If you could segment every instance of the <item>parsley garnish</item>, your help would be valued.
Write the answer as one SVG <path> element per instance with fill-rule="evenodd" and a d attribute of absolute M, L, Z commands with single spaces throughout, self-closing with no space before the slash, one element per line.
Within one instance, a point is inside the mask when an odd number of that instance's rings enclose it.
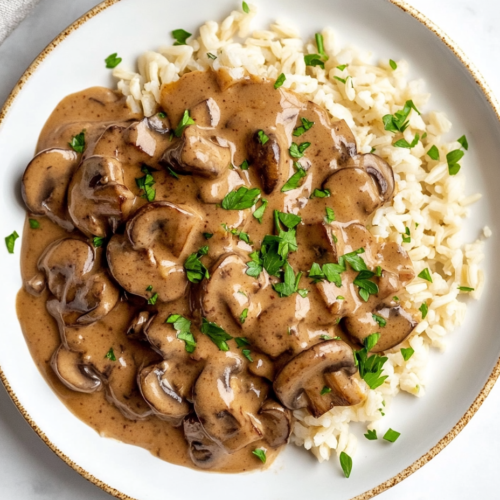
<path fill-rule="evenodd" d="M 68 143 L 71 148 L 76 152 L 81 154 L 84 150 L 85 146 L 85 129 L 78 134 L 72 137 L 71 141 Z"/>
<path fill-rule="evenodd" d="M 154 201 L 156 194 L 156 190 L 152 187 L 156 182 L 153 177 L 149 168 L 144 164 L 140 170 L 145 174 L 144 177 L 138 178 L 135 179 L 138 187 L 145 192 L 142 197 L 146 199 L 150 202 Z"/>
<path fill-rule="evenodd" d="M 257 219 L 260 224 L 262 223 L 262 219 L 265 211 L 268 204 L 268 201 L 264 199 L 260 199 L 262 205 L 253 212 L 253 217 Z"/>
<path fill-rule="evenodd" d="M 409 227 L 406 227 L 405 229 L 405 233 L 406 234 L 402 235 L 402 241 L 405 243 L 409 243 L 411 242 L 411 238 L 410 231 Z"/>
<path fill-rule="evenodd" d="M 260 256 L 259 252 L 252 252 L 249 256 L 252 260 L 249 262 L 247 262 L 247 267 L 246 274 L 253 277 L 257 278 L 263 270 L 263 262 Z"/>
<path fill-rule="evenodd" d="M 269 141 L 269 137 L 267 136 L 263 130 L 259 130 L 257 133 L 259 141 L 262 145 L 264 145 Z"/>
<path fill-rule="evenodd" d="M 434 145 L 433 145 L 426 154 L 433 160 L 439 160 L 440 156 L 438 148 Z"/>
<path fill-rule="evenodd" d="M 266 462 L 266 451 L 262 449 L 257 449 L 252 451 L 252 453 L 257 457 L 265 464 Z"/>
<path fill-rule="evenodd" d="M 463 148 L 467 151 L 469 147 L 467 139 L 465 135 L 464 135 L 458 139 L 457 142 L 459 142 Z"/>
<path fill-rule="evenodd" d="M 335 67 L 341 71 L 343 71 L 350 65 L 346 64 L 342 64 L 344 65 L 339 65 Z"/>
<path fill-rule="evenodd" d="M 188 353 L 192 353 L 195 349 L 197 344 L 191 331 L 191 321 L 181 315 L 177 314 L 171 314 L 166 321 L 167 324 L 171 324 L 177 333 L 177 338 L 185 342 L 185 349 Z"/>
<path fill-rule="evenodd" d="M 408 348 L 401 348 L 401 353 L 403 357 L 404 360 L 407 361 L 411 358 L 414 353 L 414 349 L 410 347 Z"/>
<path fill-rule="evenodd" d="M 108 359 L 112 361 L 116 361 L 117 359 L 115 355 L 112 346 L 103 358 Z"/>
<path fill-rule="evenodd" d="M 31 219 L 30 217 L 29 222 L 29 224 L 31 229 L 36 229 L 40 228 L 40 222 L 35 219 Z"/>
<path fill-rule="evenodd" d="M 176 137 L 181 137 L 182 134 L 185 128 L 190 125 L 194 125 L 196 123 L 195 122 L 190 116 L 189 110 L 185 110 L 182 118 L 175 130 L 174 133 Z"/>
<path fill-rule="evenodd" d="M 344 84 L 346 83 L 346 79 L 340 78 L 342 77 L 334 76 L 334 80 L 335 79 L 339 81 Z"/>
<path fill-rule="evenodd" d="M 352 470 L 352 459 L 349 455 L 342 451 L 339 458 L 341 467 L 346 478 L 349 478 Z"/>
<path fill-rule="evenodd" d="M 329 207 L 326 207 L 325 210 L 326 210 L 326 214 L 325 221 L 328 223 L 335 221 L 335 213 L 333 209 Z"/>
<path fill-rule="evenodd" d="M 329 57 L 324 50 L 324 39 L 322 34 L 320 33 L 316 33 L 315 36 L 316 43 L 319 54 L 325 62 L 326 61 L 330 58 Z"/>
<path fill-rule="evenodd" d="M 217 59 L 217 56 L 212 53 L 208 52 L 207 54 L 207 58 L 208 57 L 213 60 Z"/>
<path fill-rule="evenodd" d="M 157 301 L 158 297 L 158 293 L 154 293 L 147 301 L 148 305 L 155 305 Z"/>
<path fill-rule="evenodd" d="M 286 81 L 286 77 L 284 73 L 281 73 L 277 79 L 274 85 L 274 88 L 277 89 L 281 87 L 284 83 Z"/>
<path fill-rule="evenodd" d="M 365 434 L 364 435 L 365 438 L 369 440 L 378 440 L 376 430 L 367 430 L 367 433 Z"/>
<path fill-rule="evenodd" d="M 309 292 L 309 290 L 307 289 L 298 289 L 297 291 L 302 298 L 306 298 Z"/>
<path fill-rule="evenodd" d="M 93 237 L 93 246 L 96 248 L 101 247 L 105 241 L 105 238 L 103 237 Z"/>
<path fill-rule="evenodd" d="M 382 316 L 376 314 L 372 314 L 372 316 L 373 320 L 377 322 L 380 327 L 385 327 L 387 322 L 386 321 Z"/>
<path fill-rule="evenodd" d="M 244 0 L 242 3 L 242 10 L 246 13 L 248 14 L 250 11 L 250 9 L 248 5 Z"/>
<path fill-rule="evenodd" d="M 213 237 L 213 234 L 211 233 L 206 232 L 204 233 L 203 234 L 204 238 L 208 240 Z"/>
<path fill-rule="evenodd" d="M 10 235 L 6 237 L 5 236 L 5 241 L 7 249 L 10 254 L 14 254 L 14 248 L 16 239 L 20 238 L 19 237 L 18 233 L 15 231 Z"/>
<path fill-rule="evenodd" d="M 419 111 L 414 104 L 412 100 L 408 100 L 405 104 L 404 108 L 398 111 L 393 115 L 388 114 L 388 115 L 383 116 L 384 129 L 395 133 L 398 132 L 403 132 L 408 128 L 409 122 L 407 119 L 412 109 L 416 111 L 420 115 Z"/>
<path fill-rule="evenodd" d="M 422 318 L 424 320 L 428 313 L 428 308 L 427 304 L 424 303 L 420 306 L 419 311 L 421 312 Z"/>
<path fill-rule="evenodd" d="M 114 53 L 110 55 L 104 60 L 106 64 L 106 68 L 111 69 L 115 68 L 117 66 L 122 62 L 122 58 L 118 57 L 118 53 Z"/>
<path fill-rule="evenodd" d="M 428 268 L 423 269 L 418 275 L 418 277 L 427 281 L 431 283 L 433 282 L 430 272 Z"/>
<path fill-rule="evenodd" d="M 153 290 L 153 286 L 151 285 L 149 285 L 146 289 L 146 291 L 151 291 Z"/>
<path fill-rule="evenodd" d="M 331 340 L 334 338 L 325 334 L 322 335 L 320 335 L 320 339 L 323 340 Z"/>
<path fill-rule="evenodd" d="M 293 269 L 287 261 L 285 261 L 284 268 L 284 282 L 278 283 L 273 285 L 274 290 L 278 293 L 280 297 L 288 297 L 294 293 L 297 292 L 300 279 L 302 275 L 302 272 L 299 272 L 296 277 Z"/>
<path fill-rule="evenodd" d="M 224 198 L 222 202 L 222 208 L 226 210 L 241 210 L 250 208 L 255 205 L 256 202 L 261 193 L 260 189 L 256 188 L 248 189 L 247 187 L 241 186 L 237 191 L 233 191 L 227 194 Z"/>
<path fill-rule="evenodd" d="M 242 353 L 248 361 L 253 362 L 253 360 L 251 356 L 251 350 L 249 349 L 244 349 L 243 348 Z"/>
<path fill-rule="evenodd" d="M 200 283 L 204 278 L 209 279 L 210 275 L 206 267 L 200 262 L 200 257 L 208 253 L 208 246 L 204 246 L 196 253 L 189 255 L 185 262 L 184 267 L 187 273 L 187 279 L 193 283 Z"/>
<path fill-rule="evenodd" d="M 365 381 L 371 389 L 375 389 L 383 384 L 388 377 L 381 375 L 384 365 L 389 358 L 375 354 L 368 357 L 368 353 L 377 343 L 380 337 L 380 333 L 374 333 L 365 338 L 364 345 L 366 346 L 362 349 L 354 352 L 355 357 L 360 375 Z"/>
<path fill-rule="evenodd" d="M 366 302 L 368 301 L 370 295 L 376 295 L 379 290 L 377 284 L 369 280 L 374 276 L 373 272 L 366 270 L 362 270 L 358 275 L 353 282 L 353 284 L 359 287 L 359 294 L 362 299 Z"/>
<path fill-rule="evenodd" d="M 383 439 L 389 442 L 393 443 L 398 439 L 401 434 L 400 433 L 389 428 L 389 429 L 384 436 Z"/>
<path fill-rule="evenodd" d="M 301 119 L 302 125 L 295 128 L 293 132 L 293 136 L 298 137 L 305 133 L 307 131 L 313 126 L 315 122 L 307 120 L 306 118 L 302 117 Z"/>
<path fill-rule="evenodd" d="M 404 138 L 397 141 L 393 144 L 394 147 L 405 148 L 410 149 L 415 147 L 418 143 L 420 139 L 420 137 L 418 133 L 417 133 L 411 143 L 408 143 Z"/>
<path fill-rule="evenodd" d="M 250 345 L 250 342 L 244 337 L 235 337 L 234 339 L 236 343 L 238 348 L 244 347 Z"/>
<path fill-rule="evenodd" d="M 316 283 L 325 279 L 332 283 L 335 283 L 337 287 L 341 288 L 342 284 L 342 280 L 340 274 L 346 270 L 345 266 L 340 264 L 330 263 L 325 264 L 321 267 L 318 263 L 313 263 L 309 272 L 308 277 L 313 279 L 313 283 Z"/>
<path fill-rule="evenodd" d="M 294 162 L 294 166 L 296 171 L 288 180 L 284 185 L 281 190 L 282 192 L 286 192 L 297 188 L 299 185 L 301 179 L 307 176 L 307 173 L 298 162 Z"/>
<path fill-rule="evenodd" d="M 249 166 L 249 162 L 245 159 L 240 166 L 241 170 L 248 170 Z"/>
<path fill-rule="evenodd" d="M 280 222 L 284 224 L 288 229 L 292 229 L 296 227 L 302 220 L 303 219 L 299 216 L 292 213 L 288 213 L 278 212 L 278 217 Z"/>
<path fill-rule="evenodd" d="M 324 69 L 324 63 L 321 59 L 321 56 L 317 54 L 309 54 L 304 56 L 304 59 L 306 66 L 310 66 L 315 67 L 313 66 L 318 66 Z"/>
<path fill-rule="evenodd" d="M 390 59 L 389 61 L 390 67 L 394 70 L 396 70 L 398 66 L 396 62 L 394 60 Z"/>
<path fill-rule="evenodd" d="M 188 38 L 192 36 L 192 34 L 188 32 L 183 29 L 177 29 L 172 31 L 172 35 L 175 40 L 174 44 L 172 45 L 176 46 L 181 45 L 186 45 L 186 42 Z"/>
<path fill-rule="evenodd" d="M 245 308 L 242 312 L 239 319 L 241 324 L 244 324 L 246 319 L 248 315 L 248 308 Z"/>
<path fill-rule="evenodd" d="M 324 395 L 332 392 L 332 389 L 330 387 L 326 386 L 324 386 L 320 392 L 320 395 Z"/>
<path fill-rule="evenodd" d="M 220 225 L 226 230 L 224 231 L 226 231 L 236 236 L 243 241 L 249 244 L 253 244 L 252 243 L 248 234 L 244 232 L 239 231 L 236 229 L 231 229 L 227 226 L 228 225 L 224 223 Z"/>
<path fill-rule="evenodd" d="M 304 151 L 312 144 L 309 142 L 304 142 L 299 145 L 295 143 L 292 143 L 289 149 L 290 156 L 294 158 L 302 158 L 304 155 Z"/>
<path fill-rule="evenodd" d="M 458 286 L 458 290 L 462 292 L 471 292 L 475 290 L 474 288 L 463 286 Z"/>
<path fill-rule="evenodd" d="M 226 341 L 233 339 L 234 338 L 230 335 L 223 329 L 215 323 L 208 321 L 204 316 L 202 319 L 201 332 L 209 337 L 216 346 L 222 351 L 229 351 L 229 347 Z"/>
<path fill-rule="evenodd" d="M 446 157 L 448 165 L 449 175 L 455 175 L 459 172 L 461 167 L 458 162 L 461 160 L 465 153 L 461 149 L 457 149 L 452 151 L 448 153 Z M 465 135 L 456 140 L 461 144 L 463 149 L 468 150 L 468 143 Z"/>
<path fill-rule="evenodd" d="M 173 177 L 178 180 L 179 180 L 179 175 L 173 170 L 169 167 L 167 167 L 168 173 Z"/>
<path fill-rule="evenodd" d="M 321 189 L 315 189 L 311 195 L 310 198 L 321 198 L 330 197 L 331 193 L 329 189 L 319 190 Z"/>

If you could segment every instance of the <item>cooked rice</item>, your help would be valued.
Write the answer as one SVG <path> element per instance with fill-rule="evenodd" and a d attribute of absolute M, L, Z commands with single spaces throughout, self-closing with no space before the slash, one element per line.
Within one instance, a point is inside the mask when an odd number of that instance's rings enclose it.
<path fill-rule="evenodd" d="M 118 80 L 118 88 L 127 98 L 128 107 L 149 116 L 157 111 L 161 85 L 175 81 L 188 71 L 226 68 L 235 79 L 251 73 L 275 80 L 282 72 L 287 76 L 284 85 L 327 109 L 333 120 L 344 119 L 353 131 L 360 153 L 370 153 L 373 149 L 393 167 L 396 181 L 396 193 L 392 204 L 379 208 L 374 215 L 370 229 L 374 236 L 400 243 L 408 251 L 417 274 L 427 267 L 431 271 L 432 283 L 417 277 L 399 297 L 403 306 L 420 318 L 419 307 L 425 302 L 428 306 L 428 316 L 418 324 L 414 335 L 390 354 L 382 372 L 389 377 L 382 386 L 369 392 L 366 402 L 353 407 L 336 407 L 319 418 L 312 417 L 304 410 L 296 411 L 292 442 L 312 451 L 319 461 L 328 460 L 333 450 L 354 455 L 358 440 L 349 430 L 349 422 L 365 422 L 368 429 L 384 430 L 380 420 L 388 410 L 392 397 L 402 390 L 419 397 L 425 394 L 425 372 L 430 346 L 445 349 L 445 335 L 463 323 L 467 306 L 459 300 L 458 285 L 474 288 L 470 296 L 479 300 L 484 286 L 484 275 L 480 267 L 483 256 L 483 239 L 491 236 L 491 230 L 485 226 L 482 239 L 461 246 L 461 231 L 464 219 L 469 215 L 469 206 L 481 198 L 481 194 L 466 195 L 464 168 L 457 176 L 450 176 L 445 158 L 447 153 L 460 147 L 459 142 L 444 142 L 443 137 L 453 126 L 444 113 L 433 111 L 420 115 L 412 111 L 404 137 L 410 144 L 416 133 L 428 135 L 411 150 L 393 147 L 394 134 L 384 130 L 382 116 L 401 110 L 408 99 L 422 111 L 431 95 L 425 92 L 423 79 L 408 81 L 409 64 L 404 60 L 397 61 L 397 70 L 392 70 L 387 59 L 374 64 L 372 54 L 349 46 L 343 47 L 332 29 L 323 29 L 325 51 L 329 56 L 325 69 L 306 67 L 303 54 L 318 52 L 314 41 L 303 41 L 294 28 L 278 21 L 265 30 L 250 32 L 250 25 L 257 8 L 251 4 L 249 14 L 234 10 L 221 24 L 210 20 L 200 27 L 199 36 L 190 38 L 187 45 L 160 47 L 157 52 L 146 52 L 138 58 L 138 73 L 119 66 L 112 72 Z M 414 348 L 414 355 L 405 363 L 399 347 Z M 434 162 L 426 153 L 435 144 L 442 160 Z M 411 230 L 411 243 L 401 243 L 406 226 Z M 349 66 L 342 72 L 336 67 L 345 64 Z M 218 57 L 214 61 L 206 55 L 210 52 Z M 346 79 L 346 83 L 336 80 L 335 76 Z"/>

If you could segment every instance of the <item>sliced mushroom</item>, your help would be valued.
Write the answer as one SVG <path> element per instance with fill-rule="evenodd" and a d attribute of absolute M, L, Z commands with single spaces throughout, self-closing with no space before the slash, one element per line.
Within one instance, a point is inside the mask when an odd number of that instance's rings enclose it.
<path fill-rule="evenodd" d="M 290 254 L 289 261 L 293 267 L 298 266 L 309 268 L 314 263 L 322 264 L 327 263 L 337 262 L 338 258 L 336 244 L 333 238 L 332 228 L 321 220 L 317 223 L 311 224 L 301 224 L 297 226 L 296 233 L 297 243 L 300 249 L 300 254 L 297 252 Z"/>
<path fill-rule="evenodd" d="M 393 348 L 405 340 L 412 332 L 417 324 L 411 314 L 404 310 L 400 305 L 395 306 L 382 306 L 372 312 L 368 312 L 364 315 L 358 314 L 345 318 L 343 325 L 348 334 L 361 345 L 368 336 L 376 332 L 380 333 L 380 339 L 372 350 L 372 352 L 381 352 Z M 374 318 L 374 313 L 386 321 L 384 326 L 380 325 Z"/>
<path fill-rule="evenodd" d="M 68 207 L 71 218 L 76 227 L 89 236 L 93 235 L 103 237 L 115 232 L 119 224 L 128 219 L 131 210 L 135 202 L 135 196 L 124 184 L 124 175 L 121 163 L 116 158 L 99 156 L 91 156 L 82 163 L 70 183 L 68 194 Z"/>
<path fill-rule="evenodd" d="M 194 405 L 195 411 L 207 434 L 228 453 L 233 453 L 253 442 L 261 439 L 261 433 L 256 415 L 267 395 L 267 387 L 262 380 L 242 372 L 243 362 L 239 356 L 231 352 L 227 352 L 211 359 L 198 378 L 194 387 Z"/>
<path fill-rule="evenodd" d="M 291 415 L 290 411 L 282 406 L 274 400 L 268 399 L 264 403 L 259 412 L 259 417 L 263 425 L 263 432 L 264 438 L 271 448 L 277 448 L 287 443 L 291 432 Z"/>
<path fill-rule="evenodd" d="M 203 469 L 209 469 L 215 466 L 220 458 L 226 455 L 222 447 L 221 447 L 206 434 L 199 420 L 195 415 L 192 414 L 184 419 L 183 426 L 184 435 L 188 443 L 188 449 L 190 457 L 195 465 Z"/>
<path fill-rule="evenodd" d="M 101 389 L 102 385 L 101 380 L 96 372 L 90 365 L 84 364 L 80 353 L 74 352 L 67 349 L 61 344 L 51 357 L 51 364 L 52 368 L 62 383 L 72 390 L 85 393 L 92 393 Z"/>
<path fill-rule="evenodd" d="M 358 404 L 366 397 L 362 386 L 358 381 L 357 371 L 352 350 L 347 344 L 339 340 L 330 340 L 316 345 L 299 354 L 286 364 L 276 378 L 274 384 L 274 389 L 281 402 L 289 409 L 307 408 L 317 418 L 335 406 L 347 406 Z M 352 383 L 344 383 L 332 384 L 332 376 L 341 373 L 341 379 L 349 378 Z M 321 393 L 324 387 L 331 388 L 330 392 Z"/>
<path fill-rule="evenodd" d="M 280 182 L 281 178 L 280 160 L 281 154 L 281 149 L 277 138 L 274 133 L 267 133 L 268 140 L 263 145 L 260 138 L 259 132 L 255 132 L 249 139 L 247 145 L 247 149 L 250 162 L 255 168 L 262 182 L 263 191 L 267 194 L 272 193 L 276 188 Z"/>
<path fill-rule="evenodd" d="M 182 173 L 189 173 L 210 179 L 215 179 L 228 172 L 228 169 L 231 163 L 231 153 L 229 148 L 218 143 L 216 138 L 206 137 L 198 127 L 190 126 L 185 129 L 181 140 L 177 141 L 177 143 L 166 151 L 161 160 L 162 164 L 169 166 Z"/>
<path fill-rule="evenodd" d="M 171 127 L 170 122 L 165 112 L 159 112 L 147 118 L 149 127 L 155 132 L 163 135 L 171 133 Z"/>
<path fill-rule="evenodd" d="M 154 157 L 157 147 L 157 141 L 155 136 L 149 125 L 149 118 L 145 118 L 142 120 L 131 124 L 124 132 L 124 138 L 125 142 L 133 146 L 150 157 Z"/>
<path fill-rule="evenodd" d="M 36 215 L 44 215 L 68 231 L 72 231 L 74 227 L 66 208 L 67 189 L 74 172 L 78 165 L 79 157 L 74 151 L 54 148 L 42 151 L 36 155 L 26 168 L 22 181 L 22 193 L 23 199 L 29 211 Z"/>
<path fill-rule="evenodd" d="M 403 288 L 415 278 L 415 272 L 410 258 L 405 250 L 398 244 L 394 242 L 387 242 L 380 245 L 379 257 L 384 263 L 383 268 L 395 274 L 399 279 Z"/>
<path fill-rule="evenodd" d="M 140 311 L 133 319 L 128 328 L 126 333 L 128 337 L 132 338 L 136 340 L 142 340 L 144 337 L 144 330 L 148 323 L 154 318 L 150 318 L 150 314 L 149 311 Z"/>
<path fill-rule="evenodd" d="M 219 123 L 221 116 L 220 108 L 215 100 L 210 98 L 201 102 L 192 108 L 190 114 L 192 118 L 196 123 L 200 127 L 216 127 Z"/>

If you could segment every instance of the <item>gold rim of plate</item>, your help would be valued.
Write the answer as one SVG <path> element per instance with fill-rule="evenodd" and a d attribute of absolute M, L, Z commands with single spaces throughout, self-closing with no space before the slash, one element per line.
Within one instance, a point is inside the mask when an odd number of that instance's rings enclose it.
<path fill-rule="evenodd" d="M 350 500 L 368 500 L 389 489 L 408 477 L 430 461 L 448 445 L 463 429 L 478 410 L 492 389 L 500 374 L 500 358 L 482 389 L 474 401 L 462 417 L 448 433 L 431 449 L 412 464 L 396 475 L 377 486 Z M 448 35 L 419 11 L 402 0 L 387 0 L 391 3 L 418 21 L 438 37 L 455 55 L 472 76 L 500 121 L 500 106 L 482 75 L 458 46 Z M 0 126 L 18 94 L 46 56 L 72 33 L 89 20 L 120 0 L 106 0 L 93 8 L 77 20 L 57 36 L 35 59 L 21 77 L 11 92 L 0 112 Z M 68 465 L 83 477 L 111 495 L 122 500 L 137 500 L 108 485 L 85 470 L 67 456 L 52 443 L 23 407 L 16 396 L 0 366 L 0 378 L 14 404 L 31 427 L 51 450 Z"/>

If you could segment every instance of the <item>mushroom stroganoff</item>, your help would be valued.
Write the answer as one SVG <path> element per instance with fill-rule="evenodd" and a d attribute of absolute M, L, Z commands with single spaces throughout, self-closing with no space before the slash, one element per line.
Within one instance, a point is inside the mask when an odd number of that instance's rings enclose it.
<path fill-rule="evenodd" d="M 344 121 L 332 123 L 323 109 L 271 81 L 251 75 L 235 81 L 223 70 L 192 72 L 162 89 L 162 110 L 149 118 L 131 113 L 118 93 L 95 87 L 66 97 L 53 112 L 41 134 L 37 155 L 27 167 L 23 180 L 23 197 L 31 215 L 46 216 L 43 232 L 28 232 L 23 245 L 23 275 L 26 286 L 19 299 L 21 322 L 40 368 L 72 411 L 102 433 L 152 449 L 163 459 L 205 469 L 241 471 L 269 464 L 291 433 L 291 410 L 306 408 L 317 417 L 334 407 L 355 405 L 366 399 L 366 388 L 381 376 L 366 363 L 366 355 L 395 347 L 410 335 L 417 322 L 398 302 L 397 294 L 414 276 L 412 262 L 398 243 L 377 243 L 365 227 L 368 216 L 393 196 L 394 179 L 391 167 L 375 154 L 358 154 L 354 137 Z"/>

